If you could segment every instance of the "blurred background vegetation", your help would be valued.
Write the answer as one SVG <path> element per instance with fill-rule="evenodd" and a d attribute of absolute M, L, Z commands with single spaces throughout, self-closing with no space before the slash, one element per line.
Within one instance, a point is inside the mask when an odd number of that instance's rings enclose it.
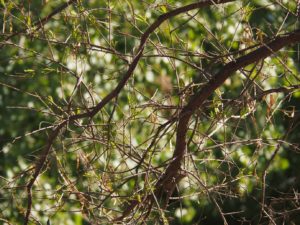
<path fill-rule="evenodd" d="M 129 201 L 135 199 L 141 202 L 143 196 L 155 188 L 155 182 L 164 171 L 174 151 L 176 123 L 164 126 L 187 102 L 192 94 L 199 89 L 226 63 L 252 50 L 239 51 L 254 45 L 258 45 L 279 35 L 297 29 L 296 1 L 281 0 L 247 1 L 243 0 L 204 8 L 181 14 L 163 23 L 150 37 L 145 47 L 143 56 L 129 81 L 119 95 L 92 118 L 81 119 L 69 124 L 61 130 L 44 167 L 33 188 L 33 202 L 30 220 L 32 224 L 96 224 L 114 224 L 113 219 L 121 215 Z M 0 0 L 0 16 L 1 28 L 0 81 L 0 201 L 0 224 L 23 224 L 28 199 L 26 187 L 33 173 L 33 167 L 38 159 L 54 127 L 66 117 L 89 110 L 114 89 L 126 71 L 143 33 L 160 15 L 178 7 L 193 3 L 192 1 L 157 0 L 143 1 L 128 0 L 86 1 L 82 0 L 68 6 L 39 27 L 40 21 L 66 1 L 36 0 L 27 1 L 15 0 Z M 299 209 L 300 160 L 299 153 L 300 132 L 299 128 L 300 92 L 296 87 L 293 91 L 281 91 L 259 96 L 265 90 L 299 86 L 299 45 L 287 47 L 265 60 L 249 66 L 238 72 L 226 81 L 193 117 L 188 134 L 188 150 L 183 166 L 188 175 L 179 183 L 166 211 L 162 213 L 159 209 L 154 209 L 144 222 L 139 216 L 143 213 L 137 209 L 124 223 L 153 224 L 224 224 L 224 216 L 229 224 L 300 224 Z M 143 155 L 146 159 L 140 164 Z"/>

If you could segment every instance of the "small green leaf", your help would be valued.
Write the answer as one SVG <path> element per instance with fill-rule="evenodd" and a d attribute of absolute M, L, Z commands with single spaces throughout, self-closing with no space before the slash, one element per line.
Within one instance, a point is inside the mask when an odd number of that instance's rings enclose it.
<path fill-rule="evenodd" d="M 4 7 L 5 7 L 5 1 L 4 0 L 0 0 L 1 5 Z"/>
<path fill-rule="evenodd" d="M 28 27 L 31 27 L 31 17 L 29 16 L 27 16 L 27 23 Z"/>
<path fill-rule="evenodd" d="M 243 119 L 244 115 L 245 117 L 248 112 L 247 108 L 245 107 L 240 111 L 240 115 Z"/>
<path fill-rule="evenodd" d="M 48 97 L 47 95 L 47 99 L 48 99 L 50 103 L 54 103 L 53 97 L 49 95 Z"/>
<path fill-rule="evenodd" d="M 75 224 L 78 225 L 82 225 L 82 215 L 78 213 L 76 213 L 75 216 Z"/>
<path fill-rule="evenodd" d="M 167 9 L 165 5 L 163 5 L 162 4 L 161 9 L 165 14 L 167 11 Z"/>
<path fill-rule="evenodd" d="M 181 78 L 179 78 L 179 84 L 181 88 L 185 87 L 185 81 Z"/>
<path fill-rule="evenodd" d="M 7 9 L 6 7 L 8 14 L 14 7 L 13 3 L 11 3 L 11 2 L 7 5 Z M 5 0 L 3 0 L 3 1 L 4 1 Z"/>
<path fill-rule="evenodd" d="M 33 73 L 36 72 L 32 69 L 25 69 L 24 72 L 27 73 Z"/>
<path fill-rule="evenodd" d="M 141 203 L 142 202 L 141 198 L 141 194 L 140 196 L 138 193 L 136 197 L 138 202 Z"/>

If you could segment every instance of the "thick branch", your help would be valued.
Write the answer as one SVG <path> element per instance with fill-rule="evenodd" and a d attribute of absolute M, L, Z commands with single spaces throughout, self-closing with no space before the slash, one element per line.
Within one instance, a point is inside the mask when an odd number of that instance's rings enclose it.
<path fill-rule="evenodd" d="M 144 47 L 150 35 L 165 21 L 173 17 L 185 12 L 196 9 L 205 7 L 216 4 L 221 4 L 236 1 L 234 0 L 220 0 L 215 3 L 211 0 L 207 0 L 199 2 L 184 6 L 176 9 L 161 15 L 153 24 L 151 24 L 141 37 L 140 43 L 132 62 L 121 80 L 113 91 L 103 98 L 101 102 L 96 105 L 92 111 L 75 116 L 78 118 L 92 117 L 96 114 L 109 102 L 118 95 L 123 88 L 126 84 L 128 80 L 131 76 L 143 54 Z"/>
<path fill-rule="evenodd" d="M 226 79 L 232 75 L 237 71 L 242 68 L 265 58 L 273 54 L 278 51 L 282 48 L 286 46 L 300 42 L 300 30 L 280 36 L 276 37 L 275 39 L 253 51 L 230 62 L 223 66 L 219 72 L 198 92 L 194 95 L 188 103 L 182 110 L 179 116 L 179 120 L 177 130 L 176 140 L 176 144 L 175 149 L 173 155 L 173 161 L 169 165 L 166 170 L 164 175 L 157 184 L 160 188 L 159 193 L 166 189 L 167 186 L 170 185 L 180 172 L 182 160 L 186 152 L 186 137 L 188 129 L 188 125 L 191 117 L 195 111 L 199 108 L 208 97 L 213 94 L 214 91 L 224 83 Z"/>
<path fill-rule="evenodd" d="M 235 1 L 236 0 L 220 0 L 216 2 L 209 0 L 204 1 L 195 3 L 175 9 L 158 17 L 158 19 L 151 25 L 149 27 L 141 37 L 140 43 L 132 62 L 121 80 L 113 91 L 109 93 L 105 98 L 94 107 L 91 111 L 71 116 L 66 120 L 57 126 L 48 139 L 47 144 L 40 157 L 36 164 L 34 173 L 27 186 L 28 200 L 27 210 L 26 212 L 24 225 L 28 224 L 31 211 L 32 203 L 32 188 L 35 182 L 41 171 L 44 166 L 54 141 L 58 135 L 60 130 L 65 126 L 67 122 L 71 122 L 81 118 L 93 117 L 108 103 L 117 96 L 124 87 L 131 76 L 143 54 L 144 47 L 151 33 L 161 25 L 165 21 L 175 16 L 180 14 L 191 10 L 208 6 L 215 4 L 219 4 L 224 3 Z M 58 13 L 63 10 L 68 6 L 77 0 L 69 0 L 69 1 L 40 21 L 35 23 L 38 29 L 51 18 Z M 17 32 L 19 33 L 9 36 L 7 40 L 16 35 L 21 32 Z"/>

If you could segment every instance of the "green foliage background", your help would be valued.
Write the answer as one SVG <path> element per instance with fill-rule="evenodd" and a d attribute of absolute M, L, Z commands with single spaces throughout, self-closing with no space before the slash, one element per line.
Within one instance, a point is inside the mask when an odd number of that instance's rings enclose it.
<path fill-rule="evenodd" d="M 146 152 L 146 162 L 158 171 L 149 175 L 150 183 L 155 181 L 164 168 L 174 149 L 176 123 L 169 127 L 150 150 L 148 148 L 159 125 L 165 123 L 175 111 L 160 105 L 170 105 L 181 108 L 189 100 L 189 94 L 179 95 L 190 82 L 197 84 L 194 91 L 207 81 L 197 67 L 212 75 L 225 63 L 233 59 L 226 55 L 280 34 L 295 30 L 298 25 L 297 17 L 291 12 L 296 12 L 296 1 L 236 1 L 228 4 L 196 10 L 175 17 L 164 23 L 151 36 L 145 48 L 145 53 L 129 82 L 119 96 L 94 117 L 92 123 L 87 119 L 68 125 L 56 141 L 43 173 L 39 177 L 34 188 L 33 217 L 44 225 L 48 219 L 54 224 L 89 224 L 87 218 L 102 224 L 110 224 L 109 220 L 120 214 L 130 199 L 139 198 L 151 189 L 144 181 L 144 175 L 134 177 L 136 166 L 142 154 Z M 45 145 L 53 125 L 69 114 L 81 113 L 95 105 L 115 87 L 132 60 L 131 56 L 139 43 L 139 38 L 147 28 L 160 15 L 174 8 L 192 3 L 192 1 L 116 1 L 81 1 L 58 14 L 36 32 L 32 24 L 47 15 L 64 1 L 11 1 L 1 0 L 0 22 L 2 26 L 0 64 L 0 217 L 14 224 L 22 224 L 27 204 L 27 196 L 25 186 L 30 178 L 33 165 Z M 271 163 L 266 178 L 265 203 L 276 223 L 300 224 L 299 211 L 299 147 L 300 133 L 299 128 L 300 92 L 274 94 L 263 99 L 250 101 L 255 88 L 241 72 L 237 72 L 208 100 L 204 108 L 194 116 L 189 133 L 190 139 L 185 167 L 192 175 L 184 178 L 175 194 L 184 198 L 172 200 L 165 215 L 170 224 L 222 224 L 223 220 L 213 199 L 217 201 L 229 224 L 267 224 L 268 218 L 260 220 L 263 172 L 274 152 L 279 147 L 279 152 Z M 299 84 L 299 46 L 291 46 L 266 59 L 260 71 L 260 64 L 247 67 L 244 72 L 264 90 Z M 90 196 L 90 207 L 81 210 L 80 202 L 69 188 L 63 173 L 75 184 L 78 191 Z M 151 213 L 147 223 L 158 223 L 159 211 Z M 5 43 L 8 34 L 28 29 Z M 200 185 L 194 177 L 200 178 L 209 191 Z M 79 77 L 83 80 L 78 88 L 74 89 Z M 108 196 L 110 191 L 125 198 Z M 82 162 L 83 154 L 87 157 L 89 163 Z M 217 131 L 215 127 L 223 121 L 223 125 Z M 246 86 L 249 91 L 241 95 Z M 137 187 L 144 190 L 136 192 Z M 143 166 L 140 171 L 147 171 Z M 95 207 L 101 203 L 102 207 Z"/>

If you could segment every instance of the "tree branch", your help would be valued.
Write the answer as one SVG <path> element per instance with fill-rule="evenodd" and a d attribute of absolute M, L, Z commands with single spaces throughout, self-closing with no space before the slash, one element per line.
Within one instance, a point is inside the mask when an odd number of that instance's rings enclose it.
<path fill-rule="evenodd" d="M 48 139 L 46 146 L 44 150 L 40 156 L 35 166 L 35 169 L 33 174 L 32 177 L 27 185 L 27 193 L 28 197 L 27 208 L 25 217 L 24 221 L 24 225 L 26 225 L 28 224 L 32 206 L 32 188 L 36 180 L 44 166 L 50 151 L 52 147 L 54 141 L 58 135 L 60 131 L 60 130 L 67 122 L 68 121 L 63 121 L 65 122 L 60 123 L 52 132 L 49 138 Z"/>
<path fill-rule="evenodd" d="M 53 17 L 64 10 L 69 6 L 78 1 L 76 0 L 69 0 L 69 1 L 63 4 L 55 9 L 49 14 L 45 17 L 33 23 L 33 27 L 37 27 L 35 28 L 36 32 L 38 30 L 45 24 Z M 16 36 L 21 34 L 22 33 L 26 32 L 27 28 L 16 32 L 8 36 L 3 40 L 6 41 L 7 41 Z M 0 49 L 3 46 L 5 45 L 0 45 Z"/>
<path fill-rule="evenodd" d="M 236 1 L 234 0 L 220 0 L 215 3 L 211 0 L 206 0 L 199 2 L 195 3 L 175 9 L 160 16 L 158 18 L 153 24 L 151 24 L 141 37 L 139 46 L 128 69 L 121 80 L 113 91 L 103 98 L 104 99 L 94 107 L 92 111 L 84 113 L 80 115 L 77 115 L 77 118 L 93 117 L 96 114 L 109 102 L 119 94 L 121 90 L 122 90 L 133 73 L 140 59 L 142 58 L 143 54 L 144 47 L 150 35 L 165 21 L 182 13 L 192 10 L 205 7 L 216 4 L 221 4 Z"/>
<path fill-rule="evenodd" d="M 118 84 L 115 89 L 106 96 L 90 111 L 80 114 L 70 116 L 67 120 L 65 120 L 56 127 L 48 139 L 47 144 L 36 164 L 34 173 L 27 186 L 27 190 L 28 200 L 27 209 L 25 217 L 24 225 L 28 224 L 31 211 L 32 203 L 32 188 L 36 180 L 45 164 L 50 151 L 54 142 L 60 131 L 68 122 L 72 122 L 78 119 L 90 117 L 91 118 L 97 114 L 102 108 L 119 94 L 126 84 L 129 79 L 133 73 L 137 65 L 143 54 L 144 47 L 150 35 L 156 29 L 165 21 L 173 17 L 185 12 L 195 9 L 201 8 L 212 5 L 236 1 L 234 0 L 219 0 L 215 2 L 211 0 L 207 0 L 195 3 L 175 9 L 160 16 L 158 18 L 152 25 L 151 24 L 141 37 L 140 43 L 132 62 L 123 77 Z M 66 3 L 55 10 L 50 14 L 42 20 L 35 23 L 36 26 L 40 25 L 41 26 L 45 23 L 51 18 L 55 15 L 63 10 L 68 6 L 77 0 L 71 0 Z M 21 33 L 19 32 L 9 36 L 7 40 Z"/>
<path fill-rule="evenodd" d="M 237 71 L 242 68 L 265 58 L 275 53 L 284 47 L 290 45 L 300 42 L 300 30 L 296 30 L 296 31 L 283 35 L 277 37 L 273 40 L 268 43 L 264 44 L 260 47 L 253 51 L 230 62 L 225 65 L 221 69 L 200 91 L 193 95 L 188 103 L 182 110 L 179 115 L 179 120 L 177 128 L 176 140 L 176 144 L 175 149 L 173 155 L 173 161 L 170 163 L 161 179 L 158 182 L 157 187 L 159 187 L 157 193 L 159 193 L 170 188 L 165 188 L 174 182 L 173 181 L 181 171 L 181 165 L 184 156 L 186 152 L 186 138 L 188 129 L 188 125 L 191 117 L 196 110 L 201 107 L 204 101 L 208 99 L 208 97 L 212 95 L 214 91 L 224 83 L 227 78 L 228 78 Z"/>

